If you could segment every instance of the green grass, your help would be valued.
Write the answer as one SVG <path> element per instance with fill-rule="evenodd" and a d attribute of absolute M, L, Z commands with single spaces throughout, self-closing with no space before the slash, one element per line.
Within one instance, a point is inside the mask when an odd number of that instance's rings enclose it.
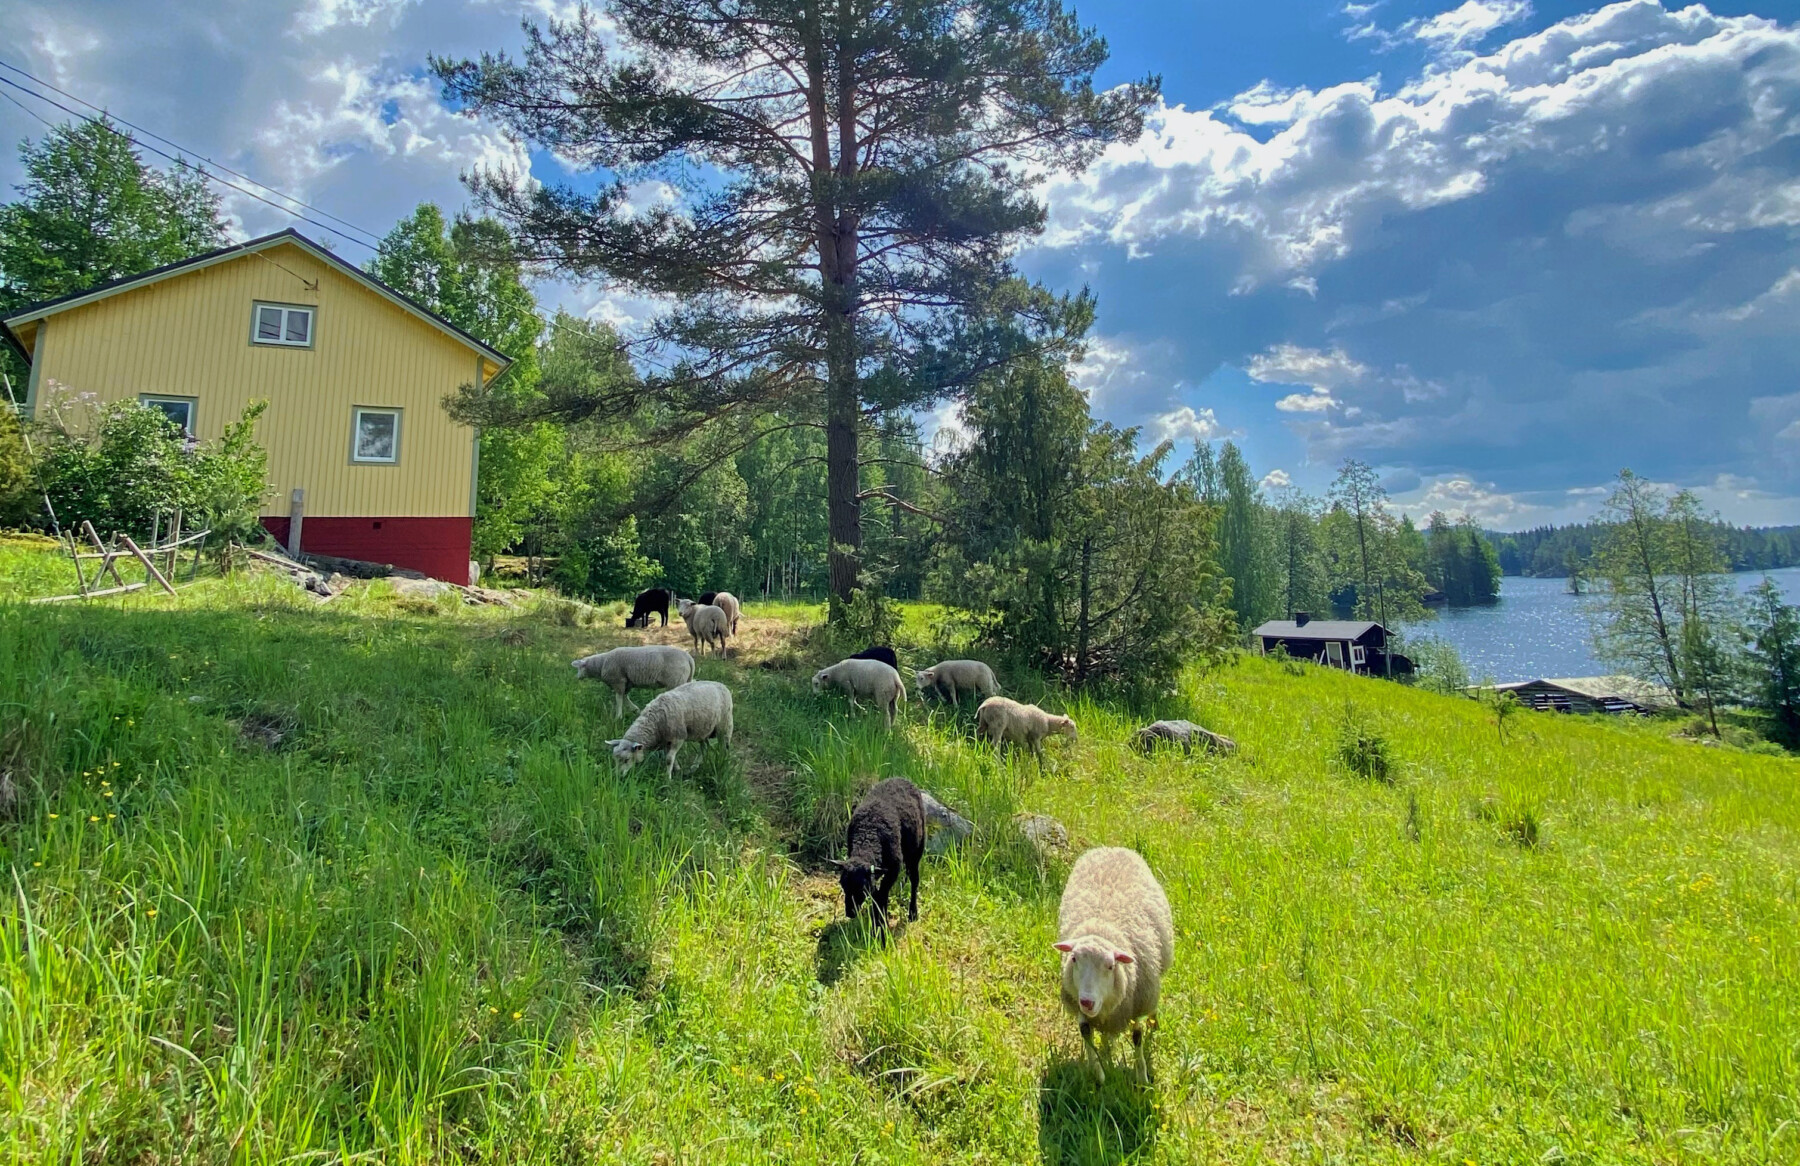
<path fill-rule="evenodd" d="M 10 1161 L 757 1162 L 1782 1162 L 1800 1159 L 1800 763 L 1668 739 L 1668 725 L 1522 714 L 1500 735 L 1479 705 L 1309 668 L 1298 676 L 1254 660 L 1198 676 L 1154 710 L 1044 697 L 1078 719 L 1081 742 L 1052 741 L 1045 772 L 974 748 L 970 713 L 908 703 L 899 732 L 806 687 L 814 660 L 795 632 L 818 608 L 750 604 L 740 656 L 699 667 L 736 691 L 740 740 L 730 753 L 688 751 L 673 782 L 652 764 L 621 777 L 610 767 L 611 695 L 571 680 L 569 658 L 626 639 L 616 604 L 593 612 L 399 601 L 379 582 L 324 604 L 271 578 L 203 580 L 174 600 L 141 594 L 83 605 L 0 606 L 0 766 L 21 793 L 0 837 L 8 883 L 0 927 L 0 1143 Z M 1039 856 L 1012 824 L 1023 810 L 1057 816 L 1075 843 L 1136 845 L 1161 875 L 1177 914 L 1178 960 L 1166 983 L 1155 1090 L 1083 1078 L 1075 1029 L 1057 1010 L 1051 940 L 1067 855 Z M 846 920 L 827 867 L 850 801 L 872 780 L 908 774 L 978 823 L 967 846 L 926 862 L 920 919 L 888 946 Z M 1236 758 L 1136 757 L 1124 742 L 1149 714 L 1188 716 L 1241 742 Z M 0 548 L 8 591 L 36 593 L 30 550 Z M 935 635 L 931 613 L 908 610 L 907 635 Z M 1383 778 L 1360 772 L 1378 736 Z"/>

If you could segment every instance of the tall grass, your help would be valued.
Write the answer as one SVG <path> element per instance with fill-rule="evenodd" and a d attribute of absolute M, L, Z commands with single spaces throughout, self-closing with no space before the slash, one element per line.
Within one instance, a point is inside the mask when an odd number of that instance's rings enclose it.
<path fill-rule="evenodd" d="M 1477 703 L 1253 659 L 1188 681 L 1155 710 L 1043 694 L 1081 724 L 1080 743 L 1052 742 L 1046 769 L 974 746 L 971 710 L 911 703 L 895 731 L 807 687 L 817 641 L 792 635 L 817 608 L 750 606 L 737 657 L 700 666 L 736 692 L 740 738 L 733 750 L 618 774 L 610 766 L 611 696 L 569 679 L 572 656 L 628 639 L 611 607 L 569 621 L 555 608 L 406 610 L 380 581 L 326 603 L 254 576 L 76 608 L 0 606 L 0 756 L 21 794 L 1 828 L 0 1141 L 17 1161 L 290 1161 L 953 1162 L 1401 1161 L 1776 1162 L 1800 1158 L 1800 765 L 1667 738 L 1663 725 L 1528 714 L 1503 743 Z M 1026 811 L 1058 817 L 1075 845 L 1137 845 L 1163 878 L 1176 913 L 1179 955 L 1166 983 L 1155 1090 L 1085 1079 L 1073 1026 L 1057 1011 L 1051 943 L 1067 855 L 1038 853 L 1014 823 Z M 968 844 L 926 861 L 920 918 L 886 943 L 847 919 L 823 859 L 838 852 L 849 807 L 869 782 L 905 774 L 977 822 Z M 1127 737 L 1147 714 L 1188 716 L 1241 742 L 1234 758 L 1133 755 Z M 1345 705 L 1389 765 L 1381 782 L 1343 758 Z M 910 658 L 936 621 L 908 608 L 900 642 Z"/>

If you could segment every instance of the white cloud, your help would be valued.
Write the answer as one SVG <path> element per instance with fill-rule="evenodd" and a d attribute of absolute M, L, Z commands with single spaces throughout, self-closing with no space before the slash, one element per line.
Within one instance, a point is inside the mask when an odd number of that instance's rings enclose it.
<path fill-rule="evenodd" d="M 297 35 L 314 35 L 342 26 L 367 28 L 378 18 L 384 18 L 391 23 L 398 18 L 400 9 L 419 0 L 310 0 L 296 15 L 292 28 Z"/>
<path fill-rule="evenodd" d="M 1277 400 L 1275 406 L 1279 411 L 1293 413 L 1306 413 L 1323 412 L 1339 404 L 1329 393 L 1316 392 L 1311 394 L 1289 394 Z"/>
<path fill-rule="evenodd" d="M 1266 490 L 1274 490 L 1286 488 L 1292 485 L 1291 476 L 1283 469 L 1277 468 L 1270 471 L 1261 479 L 1260 486 Z"/>
<path fill-rule="evenodd" d="M 1482 40 L 1500 27 L 1526 19 L 1533 11 L 1527 0 L 1466 0 L 1459 8 L 1424 19 L 1408 22 L 1401 30 L 1413 38 L 1441 49 L 1459 49 Z"/>
<path fill-rule="evenodd" d="M 1252 379 L 1262 382 L 1310 386 L 1317 393 L 1328 393 L 1362 379 L 1369 371 L 1367 367 L 1349 356 L 1340 348 L 1323 351 L 1284 342 L 1252 357 L 1245 370 Z"/>
<path fill-rule="evenodd" d="M 1153 445 L 1167 440 L 1197 443 L 1210 441 L 1227 435 L 1227 429 L 1217 421 L 1213 408 L 1196 410 L 1190 406 L 1183 406 L 1175 410 L 1152 418 L 1147 430 Z"/>

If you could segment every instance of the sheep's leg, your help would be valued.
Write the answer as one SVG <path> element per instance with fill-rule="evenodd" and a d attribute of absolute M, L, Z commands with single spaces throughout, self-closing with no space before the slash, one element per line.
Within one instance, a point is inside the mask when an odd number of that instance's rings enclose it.
<path fill-rule="evenodd" d="M 909 921 L 917 921 L 918 917 L 919 867 L 923 846 L 919 851 L 907 856 L 906 861 L 907 871 L 910 881 Z"/>
<path fill-rule="evenodd" d="M 672 780 L 676 770 L 676 760 L 682 741 L 672 741 L 667 747 L 667 777 Z"/>
<path fill-rule="evenodd" d="M 615 689 L 615 719 L 622 717 L 624 696 L 623 690 Z"/>
<path fill-rule="evenodd" d="M 1104 1084 L 1105 1076 L 1102 1057 L 1095 1044 L 1092 1023 L 1084 1019 L 1080 1024 L 1080 1030 L 1086 1053 L 1086 1061 L 1094 1076 L 1097 1083 Z"/>
<path fill-rule="evenodd" d="M 1142 1026 L 1134 1022 L 1131 1032 L 1133 1042 L 1136 1047 L 1137 1074 L 1140 1085 L 1147 1086 L 1151 1085 L 1154 1079 L 1151 1063 L 1151 1039 L 1155 1023 L 1154 1017 L 1150 1017 Z"/>

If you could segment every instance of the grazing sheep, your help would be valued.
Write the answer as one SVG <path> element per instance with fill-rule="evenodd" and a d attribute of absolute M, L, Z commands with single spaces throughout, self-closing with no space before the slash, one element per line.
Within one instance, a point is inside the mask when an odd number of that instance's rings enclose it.
<path fill-rule="evenodd" d="M 625 628 L 641 627 L 648 628 L 651 614 L 661 614 L 661 626 L 666 627 L 669 621 L 669 608 L 674 598 L 673 593 L 665 588 L 654 588 L 643 591 L 635 598 L 632 613 L 625 621 Z"/>
<path fill-rule="evenodd" d="M 667 753 L 667 776 L 673 778 L 678 750 L 685 741 L 703 742 L 715 738 L 728 748 L 733 731 L 733 701 L 729 689 L 721 683 L 710 681 L 690 681 L 660 694 L 647 704 L 621 738 L 607 741 L 622 773 L 641 761 L 646 752 L 662 749 Z"/>
<path fill-rule="evenodd" d="M 823 691 L 827 686 L 842 688 L 849 696 L 852 710 L 860 709 L 856 701 L 859 696 L 868 698 L 885 711 L 888 725 L 893 725 L 899 704 L 903 703 L 906 695 L 904 685 L 896 669 L 880 660 L 851 658 L 820 670 L 813 675 L 812 684 L 815 693 Z"/>
<path fill-rule="evenodd" d="M 1151 1034 L 1156 1030 L 1161 981 L 1173 962 L 1175 944 L 1168 898 L 1141 856 L 1127 848 L 1099 847 L 1083 852 L 1071 871 L 1061 901 L 1056 949 L 1061 955 L 1061 1002 L 1066 1010 L 1077 1017 L 1088 1061 L 1097 1081 L 1104 1083 L 1104 1059 L 1110 1059 L 1110 1039 L 1129 1028 L 1135 1048 L 1139 1084 L 1151 1083 Z M 1102 1049 L 1096 1051 L 1093 1035 L 1101 1035 Z"/>
<path fill-rule="evenodd" d="M 1031 749 L 1041 768 L 1043 761 L 1043 741 L 1052 732 L 1064 734 L 1072 740 L 1078 739 L 1075 723 L 1068 717 L 1050 713 L 1034 705 L 1026 705 L 1005 697 L 995 696 L 987 699 L 978 707 L 976 731 L 978 738 L 990 740 L 994 743 L 997 759 L 1008 741 Z"/>
<path fill-rule="evenodd" d="M 615 692 L 615 717 L 622 716 L 624 704 L 630 703 L 635 711 L 639 707 L 627 696 L 631 687 L 669 689 L 693 680 L 694 662 L 692 656 L 676 647 L 665 645 L 646 645 L 621 647 L 572 661 L 577 678 L 595 678 Z"/>
<path fill-rule="evenodd" d="M 898 659 L 893 649 L 885 646 L 871 646 L 847 658 L 852 659 L 864 659 L 879 660 L 898 671 Z"/>
<path fill-rule="evenodd" d="M 730 627 L 730 621 L 722 608 L 710 605 L 702 605 L 682 598 L 678 602 L 680 615 L 688 628 L 693 641 L 695 654 L 699 655 L 716 641 L 721 656 L 726 655 L 726 641 Z"/>
<path fill-rule="evenodd" d="M 1186 720 L 1159 720 L 1138 730 L 1132 737 L 1132 747 L 1139 752 L 1147 754 L 1161 742 L 1180 744 L 1185 755 L 1190 755 L 1197 741 L 1205 751 L 1229 755 L 1236 750 L 1236 741 Z"/>
<path fill-rule="evenodd" d="M 904 863 L 911 885 L 908 920 L 918 920 L 919 864 L 924 851 L 926 814 L 922 792 L 910 781 L 897 777 L 878 782 L 856 805 L 849 822 L 847 857 L 835 863 L 845 898 L 846 917 L 855 919 L 865 899 L 873 898 L 875 920 L 884 930 L 888 924 L 888 899 Z"/>
<path fill-rule="evenodd" d="M 927 691 L 944 696 L 953 703 L 957 703 L 960 692 L 975 692 L 981 699 L 999 694 L 1000 689 L 992 669 L 987 663 L 974 660 L 947 660 L 915 673 L 916 688 L 922 693 Z"/>
<path fill-rule="evenodd" d="M 714 605 L 714 601 L 718 593 L 716 592 L 705 592 L 699 596 L 696 602 L 702 605 Z"/>

